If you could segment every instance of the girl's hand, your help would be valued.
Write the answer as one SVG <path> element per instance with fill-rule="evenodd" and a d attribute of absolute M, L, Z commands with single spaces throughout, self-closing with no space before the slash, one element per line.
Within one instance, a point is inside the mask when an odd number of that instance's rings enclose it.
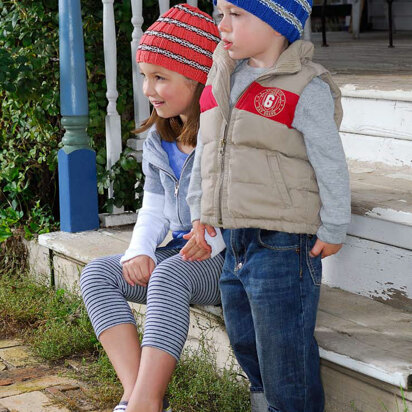
<path fill-rule="evenodd" d="M 182 256 L 183 260 L 187 260 L 192 261 L 196 260 L 201 261 L 209 258 L 212 250 L 205 240 L 205 229 L 207 230 L 210 236 L 214 237 L 216 233 L 213 227 L 208 225 L 203 225 L 199 220 L 193 221 L 193 230 L 189 233 L 183 236 L 183 238 L 189 240 L 180 253 Z"/>
<path fill-rule="evenodd" d="M 332 244 L 324 242 L 319 239 L 317 239 L 314 246 L 310 252 L 309 254 L 311 257 L 315 257 L 319 255 L 321 252 L 321 257 L 324 258 L 332 255 L 336 253 L 342 248 L 342 244 Z"/>
<path fill-rule="evenodd" d="M 140 255 L 123 263 L 123 277 L 127 283 L 131 286 L 135 286 L 137 284 L 143 287 L 146 287 L 149 281 L 151 275 L 155 267 L 153 259 L 146 255 Z"/>
<path fill-rule="evenodd" d="M 192 236 L 186 244 L 184 248 L 180 251 L 181 256 L 184 261 L 202 261 L 207 259 L 210 258 L 211 254 L 211 249 L 210 251 L 206 249 L 200 248 L 197 244 L 194 235 L 192 235 Z"/>

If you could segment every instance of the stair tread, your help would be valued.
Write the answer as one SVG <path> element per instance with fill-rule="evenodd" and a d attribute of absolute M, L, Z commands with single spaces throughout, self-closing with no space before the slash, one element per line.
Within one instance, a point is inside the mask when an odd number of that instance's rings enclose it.
<path fill-rule="evenodd" d="M 368 98 L 388 100 L 407 101 L 412 102 L 412 74 L 402 74 L 398 73 L 394 74 L 378 74 L 374 73 L 368 74 L 348 73 L 350 74 L 334 74 L 333 79 L 340 88 L 343 97 L 349 97 Z"/>
<path fill-rule="evenodd" d="M 412 374 L 412 313 L 408 313 L 368 298 L 338 289 L 322 285 L 316 331 L 316 335 L 321 351 L 321 357 L 380 380 L 399 386 L 408 387 L 408 380 Z"/>
<path fill-rule="evenodd" d="M 352 200 L 352 213 L 359 215 L 364 215 L 403 224 L 412 226 L 412 168 L 406 166 L 400 167 L 350 160 L 348 162 L 350 171 Z"/>
<path fill-rule="evenodd" d="M 321 288 L 321 294 L 315 334 L 320 348 L 320 356 L 324 359 L 382 381 L 407 389 L 408 381 L 412 375 L 412 314 L 392 307 L 365 297 L 323 284 Z M 220 307 L 204 306 L 196 306 L 197 309 L 205 311 L 224 318 Z"/>

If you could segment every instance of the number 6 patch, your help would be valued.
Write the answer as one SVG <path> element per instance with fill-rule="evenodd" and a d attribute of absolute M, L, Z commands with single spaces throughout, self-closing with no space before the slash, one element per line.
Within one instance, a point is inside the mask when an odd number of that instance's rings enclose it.
<path fill-rule="evenodd" d="M 240 110 L 244 110 L 261 116 L 277 122 L 282 123 L 291 128 L 297 103 L 299 99 L 299 95 L 276 87 L 264 87 L 254 81 L 238 102 L 235 107 Z"/>

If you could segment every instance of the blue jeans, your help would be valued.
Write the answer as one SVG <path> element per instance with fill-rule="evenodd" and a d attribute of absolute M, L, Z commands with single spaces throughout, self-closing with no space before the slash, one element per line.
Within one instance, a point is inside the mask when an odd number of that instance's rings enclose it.
<path fill-rule="evenodd" d="M 237 359 L 250 380 L 252 392 L 264 392 L 269 412 L 324 412 L 324 396 L 320 376 L 319 353 L 314 333 L 322 272 L 321 257 L 311 258 L 309 252 L 316 242 L 316 235 L 297 234 L 257 229 L 227 229 L 222 233 L 227 247 L 226 256 L 220 283 L 223 309 L 228 335 Z"/>

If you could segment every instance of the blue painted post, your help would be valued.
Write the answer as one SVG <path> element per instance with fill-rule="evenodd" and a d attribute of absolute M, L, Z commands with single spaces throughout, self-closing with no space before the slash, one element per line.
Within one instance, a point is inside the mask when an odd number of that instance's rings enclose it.
<path fill-rule="evenodd" d="M 90 148 L 87 132 L 88 120 L 88 101 L 85 62 L 80 0 L 59 0 L 59 29 L 60 71 L 60 96 L 62 120 L 62 124 L 66 131 L 63 140 L 64 147 L 58 151 L 60 216 L 61 230 L 68 232 L 75 232 L 99 228 L 97 193 L 96 158 L 95 152 Z"/>

